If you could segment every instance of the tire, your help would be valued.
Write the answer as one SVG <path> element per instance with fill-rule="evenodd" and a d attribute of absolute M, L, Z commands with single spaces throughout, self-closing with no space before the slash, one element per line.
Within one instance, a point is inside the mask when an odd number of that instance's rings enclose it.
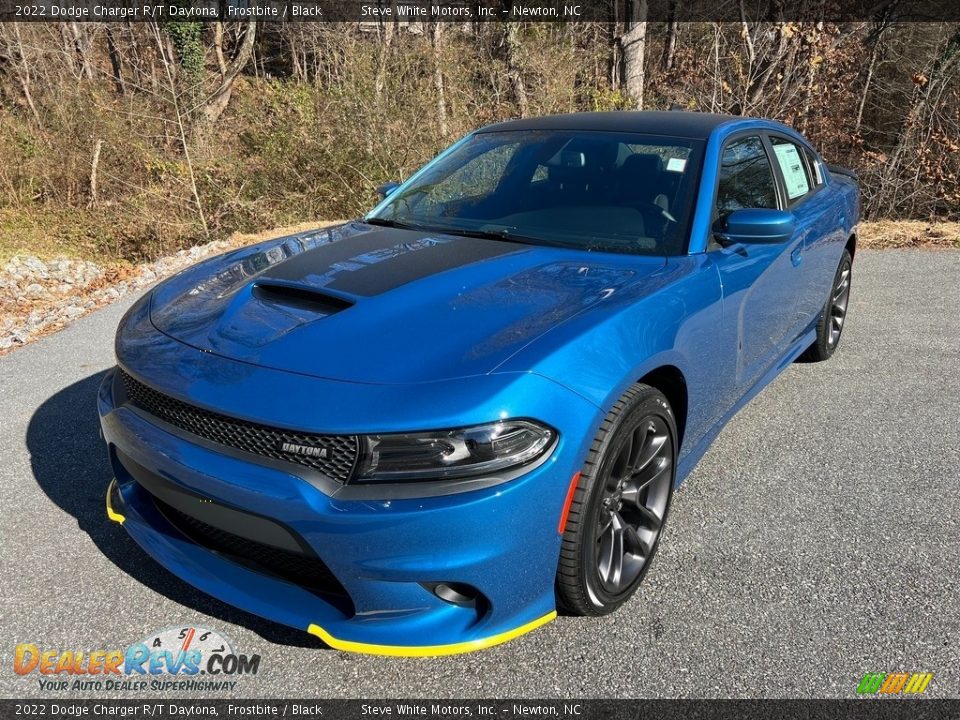
<path fill-rule="evenodd" d="M 800 357 L 800 361 L 817 362 L 827 360 L 835 353 L 840 341 L 848 309 L 852 276 L 852 257 L 845 248 L 831 286 L 830 292 L 818 319 L 816 340 Z"/>
<path fill-rule="evenodd" d="M 673 411 L 664 395 L 648 385 L 638 384 L 630 388 L 606 416 L 587 456 L 569 511 L 563 536 L 556 586 L 559 607 L 570 614 L 592 616 L 605 615 L 615 610 L 632 596 L 648 571 L 657 549 L 672 498 L 676 474 L 677 432 Z M 617 548 L 622 552 L 617 570 Z"/>

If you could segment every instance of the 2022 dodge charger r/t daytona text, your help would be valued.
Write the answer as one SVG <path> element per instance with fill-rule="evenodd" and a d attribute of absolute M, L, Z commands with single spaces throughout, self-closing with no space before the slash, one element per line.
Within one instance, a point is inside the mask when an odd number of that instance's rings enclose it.
<path fill-rule="evenodd" d="M 129 309 L 115 340 L 118 366 L 104 381 L 97 399 L 114 478 L 107 491 L 107 511 L 154 559 L 201 590 L 266 618 L 311 632 L 337 649 L 388 654 L 434 655 L 474 650 L 508 640 L 553 619 L 557 607 L 588 616 L 611 612 L 632 595 L 649 567 L 675 490 L 731 416 L 798 356 L 827 359 L 837 347 L 848 303 L 860 200 L 854 179 L 827 166 L 801 135 L 773 121 L 679 112 L 574 114 L 505 122 L 471 133 L 403 183 L 381 186 L 382 201 L 361 221 L 259 243 L 202 262 L 161 283 Z"/>

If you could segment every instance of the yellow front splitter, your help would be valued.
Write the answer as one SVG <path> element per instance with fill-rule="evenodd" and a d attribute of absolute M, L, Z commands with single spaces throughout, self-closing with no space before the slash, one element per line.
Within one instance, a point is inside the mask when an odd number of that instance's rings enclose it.
<path fill-rule="evenodd" d="M 338 639 L 316 624 L 310 624 L 307 629 L 309 633 L 318 637 L 331 648 L 347 652 L 389 656 L 420 657 L 430 657 L 468 653 L 484 649 L 507 642 L 543 626 L 557 617 L 557 611 L 552 612 L 514 629 L 488 637 L 465 642 L 430 646 L 400 646 L 363 643 Z M 125 516 L 112 509 L 111 496 L 117 482 L 113 478 L 107 487 L 105 503 L 107 516 L 110 520 L 121 524 L 126 520 Z"/>
<path fill-rule="evenodd" d="M 449 644 L 428 646 L 404 646 L 372 644 L 341 640 L 331 635 L 320 626 L 312 624 L 307 628 L 308 632 L 318 637 L 331 648 L 347 652 L 389 656 L 416 657 L 430 657 L 468 653 L 484 649 L 507 642 L 543 626 L 557 617 L 557 611 L 552 612 L 514 629 L 488 637 L 470 641 Z"/>
<path fill-rule="evenodd" d="M 108 518 L 112 521 L 122 524 L 125 520 L 125 516 L 115 511 L 112 506 L 111 501 L 111 496 L 116 484 L 116 480 L 114 477 L 109 484 L 106 493 L 106 510 Z"/>

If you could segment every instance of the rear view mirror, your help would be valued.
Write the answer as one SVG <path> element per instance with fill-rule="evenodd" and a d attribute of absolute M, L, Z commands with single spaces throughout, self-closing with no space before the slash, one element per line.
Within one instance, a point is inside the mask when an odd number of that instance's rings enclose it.
<path fill-rule="evenodd" d="M 400 186 L 400 183 L 395 181 L 388 181 L 378 186 L 376 189 L 380 199 L 383 200 L 393 192 Z"/>
<path fill-rule="evenodd" d="M 778 244 L 787 242 L 793 235 L 795 228 L 795 219 L 792 213 L 786 211 L 770 209 L 741 209 L 733 212 L 717 221 L 714 234 L 718 242 L 725 246 L 739 243 L 748 244 Z"/>

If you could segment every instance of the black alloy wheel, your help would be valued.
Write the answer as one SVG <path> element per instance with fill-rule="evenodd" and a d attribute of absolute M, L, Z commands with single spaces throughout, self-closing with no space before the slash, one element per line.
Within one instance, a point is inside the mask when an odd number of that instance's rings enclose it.
<path fill-rule="evenodd" d="M 851 281 L 851 265 L 849 261 L 840 265 L 833 289 L 829 309 L 829 324 L 827 341 L 830 346 L 836 346 L 840 338 L 846 316 L 850 293 Z"/>
<path fill-rule="evenodd" d="M 665 397 L 654 388 L 638 384 L 630 389 L 608 414 L 592 447 L 580 477 L 565 528 L 557 581 L 558 598 L 562 607 L 573 614 L 602 615 L 613 611 L 634 593 L 648 570 L 658 545 L 670 504 L 676 472 L 677 436 L 673 413 Z"/>
<path fill-rule="evenodd" d="M 844 250 L 832 283 L 830 293 L 822 310 L 817 325 L 816 341 L 801 355 L 800 360 L 816 362 L 829 359 L 837 349 L 848 313 L 852 278 L 852 258 L 848 251 Z"/>

